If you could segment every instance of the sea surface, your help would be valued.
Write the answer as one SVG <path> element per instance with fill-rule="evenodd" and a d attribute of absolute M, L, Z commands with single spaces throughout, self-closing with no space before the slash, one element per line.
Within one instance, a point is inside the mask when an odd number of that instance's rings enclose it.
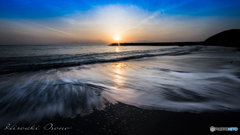
<path fill-rule="evenodd" d="M 208 112 L 240 111 L 240 53 L 236 48 L 207 46 L 186 46 L 182 47 L 174 46 L 169 46 L 165 47 L 159 46 L 116 46 L 94 45 L 89 46 L 79 45 L 43 45 L 41 46 L 0 46 L 0 119 L 1 127 L 7 123 L 28 122 L 36 122 L 45 117 L 51 117 L 58 115 L 65 117 L 74 117 L 77 115 L 87 115 L 93 112 L 93 109 L 102 110 L 104 109 L 105 104 L 116 104 L 119 102 L 144 109 L 164 110 L 178 112 L 191 112 L 195 113 Z"/>

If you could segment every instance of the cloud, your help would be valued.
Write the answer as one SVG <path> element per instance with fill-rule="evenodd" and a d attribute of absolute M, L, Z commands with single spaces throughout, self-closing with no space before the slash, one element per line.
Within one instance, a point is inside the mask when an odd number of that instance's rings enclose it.
<path fill-rule="evenodd" d="M 134 5 L 124 5 L 116 4 L 114 5 L 97 6 L 88 11 L 84 12 L 79 12 L 75 14 L 68 15 L 61 18 L 63 22 L 67 23 L 72 26 L 77 27 L 79 31 L 84 31 L 86 36 L 87 35 L 97 35 L 99 34 L 103 36 L 104 35 L 109 37 L 109 35 L 113 35 L 113 36 L 120 31 L 129 27 L 131 27 L 137 23 L 142 21 L 143 22 L 145 18 L 150 19 L 154 17 L 157 13 L 155 13 L 152 15 L 146 10 Z M 80 33 L 76 31 L 76 33 Z M 95 33 L 92 32 L 94 31 Z"/>
<path fill-rule="evenodd" d="M 160 13 L 162 12 L 159 11 L 154 12 L 152 15 L 151 15 L 144 19 L 134 26 L 131 27 L 121 31 L 117 33 L 117 35 L 129 30 L 137 27 L 145 23 L 154 18 Z"/>
<path fill-rule="evenodd" d="M 69 36 L 75 37 L 75 36 L 69 33 L 55 29 L 45 26 L 35 23 L 29 21 L 23 20 L 21 21 L 23 21 L 34 25 L 39 26 L 43 28 L 45 28 L 49 30 L 50 30 L 64 34 L 68 35 Z"/>
<path fill-rule="evenodd" d="M 159 15 L 160 14 L 165 12 L 163 11 L 166 11 L 182 6 L 191 2 L 195 0 L 186 0 L 188 1 L 184 1 L 174 5 L 172 5 L 168 7 L 163 9 L 159 9 L 153 13 L 149 16 L 144 19 L 137 24 L 133 26 L 119 32 L 116 34 L 119 34 L 129 30 L 140 26 L 141 25 L 146 23 L 150 20 L 151 20 Z"/>

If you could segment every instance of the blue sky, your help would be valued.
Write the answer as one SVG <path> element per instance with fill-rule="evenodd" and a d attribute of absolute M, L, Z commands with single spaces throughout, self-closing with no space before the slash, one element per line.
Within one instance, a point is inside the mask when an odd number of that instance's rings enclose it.
<path fill-rule="evenodd" d="M 2 24 L 0 34 L 5 36 L 13 34 L 26 39 L 23 43 L 31 43 L 31 41 L 26 41 L 30 36 L 37 40 L 46 39 L 46 44 L 49 40 L 49 43 L 66 42 L 85 42 L 96 41 L 112 42 L 112 37 L 118 34 L 122 35 L 122 40 L 128 42 L 133 41 L 138 41 L 142 39 L 149 41 L 170 41 L 202 40 L 215 32 L 220 32 L 227 29 L 236 28 L 240 28 L 238 24 L 240 24 L 240 0 L 203 0 L 199 1 L 195 0 L 113 0 L 109 1 L 103 0 L 95 0 L 91 1 L 87 0 L 0 0 L 0 23 Z M 182 37 L 178 35 L 183 32 L 186 33 L 188 32 L 190 36 Z M 6 40 L 0 44 L 15 44 L 15 42 L 10 43 Z M 196 29 L 196 33 L 192 33 L 190 28 Z M 176 32 L 176 36 L 170 34 Z M 144 32 L 150 33 L 147 36 Z M 74 38 L 68 35 L 75 35 Z M 49 34 L 47 38 L 43 36 L 46 35 Z M 172 39 L 168 36 L 172 35 Z M 61 41 L 57 40 L 61 37 Z M 63 41 L 63 36 L 66 40 Z M 205 31 L 209 29 L 210 31 Z"/>
<path fill-rule="evenodd" d="M 240 0 L 203 0 L 199 1 L 195 0 L 113 0 L 109 1 L 95 0 L 90 1 L 86 0 L 27 0 L 0 0 L 0 18 L 40 18 L 57 17 L 81 11 L 85 11 L 89 10 L 95 6 L 104 5 L 116 4 L 129 5 L 135 5 L 140 7 L 146 10 L 152 11 L 159 10 L 167 10 L 167 13 L 172 14 L 192 15 L 192 16 L 196 15 L 231 16 L 240 16 Z M 173 7 L 177 5 L 181 5 L 175 8 Z M 187 3 L 182 5 L 181 3 Z"/>

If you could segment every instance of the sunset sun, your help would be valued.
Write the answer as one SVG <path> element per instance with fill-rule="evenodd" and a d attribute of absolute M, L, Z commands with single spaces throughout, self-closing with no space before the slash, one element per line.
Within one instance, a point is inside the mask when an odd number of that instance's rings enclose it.
<path fill-rule="evenodd" d="M 115 36 L 115 40 L 118 41 L 120 40 L 120 37 L 119 36 Z"/>

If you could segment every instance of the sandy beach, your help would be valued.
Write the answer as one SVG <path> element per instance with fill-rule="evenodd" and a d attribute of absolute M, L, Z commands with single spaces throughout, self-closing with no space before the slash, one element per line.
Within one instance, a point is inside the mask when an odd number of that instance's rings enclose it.
<path fill-rule="evenodd" d="M 6 135 L 23 133 L 26 134 L 55 134 L 53 135 L 62 134 L 83 134 L 85 135 L 98 134 L 102 135 L 107 134 L 124 134 L 128 135 L 137 134 L 143 135 L 150 134 L 211 134 L 210 128 L 211 126 L 220 127 L 236 127 L 240 125 L 240 115 L 236 112 L 227 112 L 229 111 L 221 112 L 195 113 L 181 112 L 174 112 L 155 110 L 147 110 L 138 108 L 120 103 L 113 105 L 107 105 L 105 109 L 101 111 L 95 110 L 90 114 L 83 117 L 79 116 L 72 118 L 63 118 L 58 116 L 49 119 L 45 118 L 41 122 L 33 124 L 17 124 L 17 126 L 22 127 L 30 127 L 37 124 L 40 128 L 39 130 L 28 131 L 0 130 L 3 132 L 0 134 L 6 134 Z M 58 129 L 60 130 L 54 130 L 57 128 L 71 128 L 66 130 Z M 48 126 L 50 122 L 53 126 Z M 43 128 L 47 125 L 46 129 Z"/>

